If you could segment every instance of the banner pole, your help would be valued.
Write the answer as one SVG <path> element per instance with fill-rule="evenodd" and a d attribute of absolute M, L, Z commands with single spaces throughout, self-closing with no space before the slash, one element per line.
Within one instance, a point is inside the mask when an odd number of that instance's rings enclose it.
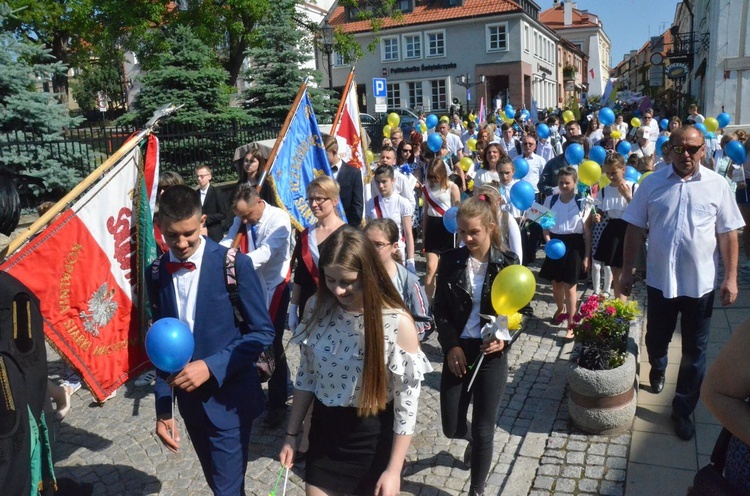
<path fill-rule="evenodd" d="M 335 136 L 338 125 L 345 106 L 349 91 L 351 91 L 351 84 L 354 76 L 354 72 L 355 68 L 353 66 L 345 84 L 344 94 L 341 95 L 340 102 L 332 124 L 331 131 L 331 135 Z"/>

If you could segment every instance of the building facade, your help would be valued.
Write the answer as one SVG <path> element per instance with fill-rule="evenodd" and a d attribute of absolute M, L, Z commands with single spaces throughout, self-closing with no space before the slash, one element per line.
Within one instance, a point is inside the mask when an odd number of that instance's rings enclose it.
<path fill-rule="evenodd" d="M 557 35 L 538 20 L 540 7 L 531 0 L 510 1 L 502 0 L 402 0 L 398 3 L 404 16 L 399 20 L 384 19 L 373 53 L 367 47 L 376 39 L 369 21 L 360 20 L 356 9 L 339 5 L 333 7 L 327 21 L 338 30 L 352 34 L 366 55 L 356 62 L 355 76 L 360 94 L 361 111 L 375 113 L 373 78 L 385 78 L 387 87 L 387 111 L 402 108 L 440 113 L 445 112 L 458 102 L 466 110 L 477 110 L 483 97 L 488 110 L 494 108 L 498 98 L 503 106 L 510 102 L 516 109 L 531 108 L 534 99 L 538 108 L 556 107 L 558 98 Z M 351 69 L 338 54 L 333 53 L 333 88 L 342 88 Z M 319 54 L 321 67 L 325 67 L 325 54 Z"/>
<path fill-rule="evenodd" d="M 577 10 L 575 1 L 567 1 L 563 4 L 555 6 L 542 12 L 540 16 L 541 21 L 560 36 L 570 42 L 587 55 L 589 64 L 586 68 L 588 81 L 588 94 L 592 96 L 601 96 L 610 76 L 610 61 L 611 43 L 604 30 L 601 20 L 595 15 L 584 10 Z"/>

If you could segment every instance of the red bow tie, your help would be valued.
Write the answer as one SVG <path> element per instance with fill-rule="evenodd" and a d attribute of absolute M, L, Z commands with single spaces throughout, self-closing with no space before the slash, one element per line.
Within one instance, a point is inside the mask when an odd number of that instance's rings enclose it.
<path fill-rule="evenodd" d="M 167 271 L 171 274 L 173 274 L 181 269 L 185 269 L 189 271 L 193 271 L 196 267 L 193 262 L 166 262 L 165 266 Z"/>

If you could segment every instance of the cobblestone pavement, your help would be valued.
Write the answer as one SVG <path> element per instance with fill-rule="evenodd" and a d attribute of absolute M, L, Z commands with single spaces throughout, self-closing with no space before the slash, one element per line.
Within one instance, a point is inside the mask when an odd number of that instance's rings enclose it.
<path fill-rule="evenodd" d="M 624 495 L 630 433 L 613 436 L 586 435 L 571 426 L 567 409 L 565 370 L 572 344 L 563 342 L 564 329 L 550 323 L 554 309 L 549 285 L 539 280 L 531 317 L 527 318 L 523 334 L 513 346 L 509 354 L 510 372 L 496 430 L 494 457 L 486 495 L 521 495 L 580 494 Z M 63 423 L 56 423 L 55 455 L 56 475 L 94 484 L 95 495 L 209 495 L 199 463 L 186 435 L 182 433 L 182 449 L 176 456 L 163 448 L 154 434 L 154 401 L 150 387 L 135 388 L 131 382 L 119 390 L 117 396 L 100 407 L 85 388 L 74 394 L 72 410 Z M 469 470 L 462 460 L 467 441 L 450 440 L 442 436 L 439 411 L 439 380 L 442 367 L 440 348 L 433 334 L 422 346 L 435 369 L 424 382 L 417 428 L 407 459 L 402 493 L 417 495 L 455 495 L 468 493 Z M 247 494 L 264 495 L 270 492 L 281 467 L 276 457 L 282 443 L 283 429 L 267 430 L 258 418 L 251 438 L 249 466 L 246 475 Z M 290 474 L 287 495 L 303 494 L 302 469 L 296 465 Z M 64 374 L 60 359 L 50 351 L 50 371 L 53 376 Z M 299 357 L 294 347 L 289 347 L 290 367 L 295 371 Z M 646 288 L 639 282 L 634 296 L 642 305 Z M 531 267 L 535 274 L 540 266 L 538 262 Z"/>

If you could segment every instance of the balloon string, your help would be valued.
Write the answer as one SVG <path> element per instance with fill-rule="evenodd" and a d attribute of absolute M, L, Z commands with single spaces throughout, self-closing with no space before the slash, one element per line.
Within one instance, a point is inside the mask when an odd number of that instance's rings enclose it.
<path fill-rule="evenodd" d="M 175 424 L 174 409 L 174 404 L 175 400 L 174 393 L 174 386 L 172 386 L 171 389 L 171 415 L 172 425 L 170 431 L 170 435 L 171 439 L 174 439 Z"/>
<path fill-rule="evenodd" d="M 471 388 L 479 370 L 483 361 L 484 357 L 484 353 L 481 353 L 476 367 L 474 371 L 473 375 L 467 388 L 467 393 Z"/>
<path fill-rule="evenodd" d="M 286 496 L 286 492 L 289 474 L 289 469 L 288 466 L 285 470 L 285 477 L 283 489 L 283 495 Z"/>

